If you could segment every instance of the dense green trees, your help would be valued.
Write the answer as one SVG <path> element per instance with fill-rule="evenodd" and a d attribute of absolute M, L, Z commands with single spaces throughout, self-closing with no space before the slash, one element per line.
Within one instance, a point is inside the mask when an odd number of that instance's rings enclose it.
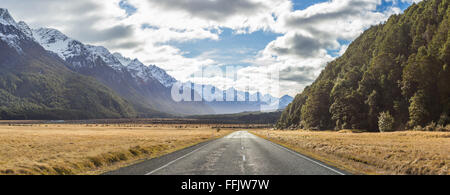
<path fill-rule="evenodd" d="M 93 79 L 73 74 L 61 73 L 64 77 L 51 74 L 43 75 L 32 73 L 23 73 L 14 74 L 2 72 L 0 75 L 0 119 L 78 119 L 101 118 L 117 118 L 134 116 L 134 111 L 127 103 L 108 89 L 97 82 Z"/>
<path fill-rule="evenodd" d="M 450 15 L 449 0 L 429 0 L 411 6 L 401 15 L 394 15 L 386 23 L 371 27 L 366 31 L 351 44 L 344 55 L 334 61 L 329 63 L 317 80 L 301 94 L 297 96 L 293 103 L 284 111 L 277 125 L 280 128 L 295 127 L 325 129 L 365 129 L 378 132 L 380 112 L 389 112 L 395 120 L 394 129 L 406 129 L 419 125 L 423 126 L 433 121 L 440 121 L 441 125 L 449 124 L 450 112 L 450 44 L 449 19 Z"/>
<path fill-rule="evenodd" d="M 329 112 L 329 108 L 330 104 L 329 99 L 329 92 L 332 86 L 332 83 L 326 81 L 317 85 L 317 87 L 312 88 L 310 93 L 305 103 L 302 107 L 301 112 L 301 126 L 305 128 L 312 129 L 320 129 L 329 128 L 331 122 Z"/>

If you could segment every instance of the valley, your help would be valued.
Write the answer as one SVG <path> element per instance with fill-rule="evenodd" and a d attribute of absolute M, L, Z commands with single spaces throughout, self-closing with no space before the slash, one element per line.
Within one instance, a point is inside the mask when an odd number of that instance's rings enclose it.
<path fill-rule="evenodd" d="M 98 6 L 80 5 L 80 10 L 107 9 L 110 17 L 87 15 L 104 21 L 89 22 L 66 18 L 84 18 L 79 14 L 62 14 L 49 21 L 46 14 L 29 16 L 26 9 L 11 2 L 0 5 L 0 175 L 310 175 L 450 175 L 450 0 L 384 1 L 329 0 L 302 8 L 296 0 L 280 0 L 278 5 L 268 5 L 279 1 L 243 0 L 235 8 L 223 9 L 230 1 L 182 1 L 140 1 L 165 5 L 133 7 L 138 2 L 122 0 L 111 2 L 98 1 Z M 140 18 L 150 8 L 162 15 L 169 14 L 164 20 L 156 16 Z M 58 18 L 70 20 L 57 22 Z"/>

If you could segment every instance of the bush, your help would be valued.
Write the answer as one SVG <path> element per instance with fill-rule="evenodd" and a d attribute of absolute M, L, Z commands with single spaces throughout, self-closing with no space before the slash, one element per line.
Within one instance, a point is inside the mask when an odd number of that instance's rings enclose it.
<path fill-rule="evenodd" d="M 437 125 L 435 129 L 435 131 L 442 132 L 446 131 L 445 127 L 442 125 Z"/>
<path fill-rule="evenodd" d="M 419 126 L 416 126 L 412 129 L 415 131 L 424 131 L 424 128 L 422 126 L 418 125 Z"/>
<path fill-rule="evenodd" d="M 412 130 L 419 131 L 434 131 L 441 132 L 450 131 L 450 125 L 445 126 L 443 125 L 438 124 L 435 122 L 431 122 L 431 123 L 424 127 L 418 126 L 414 127 L 414 129 Z"/>
<path fill-rule="evenodd" d="M 432 122 L 428 125 L 425 127 L 425 131 L 435 131 L 437 126 L 437 125 L 434 121 Z"/>
<path fill-rule="evenodd" d="M 394 126 L 395 120 L 393 116 L 388 112 L 382 112 L 379 117 L 378 125 L 379 127 L 380 132 L 387 132 L 392 131 L 394 130 Z"/>
<path fill-rule="evenodd" d="M 440 116 L 440 118 L 438 124 L 444 126 L 448 124 L 450 124 L 450 116 L 448 114 L 444 113 Z"/>

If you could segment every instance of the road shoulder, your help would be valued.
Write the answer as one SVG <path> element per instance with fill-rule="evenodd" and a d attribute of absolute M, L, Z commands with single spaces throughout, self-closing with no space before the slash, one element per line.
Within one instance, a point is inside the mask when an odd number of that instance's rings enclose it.
<path fill-rule="evenodd" d="M 298 147 L 295 147 L 291 145 L 284 143 L 276 139 L 273 139 L 262 134 L 258 133 L 254 131 L 250 131 L 248 132 L 258 137 L 277 145 L 280 147 L 285 148 L 285 149 L 296 153 L 309 159 L 310 160 L 328 167 L 332 169 L 336 169 L 337 170 L 345 175 L 361 175 L 365 174 L 356 170 L 325 157 Z"/>
<path fill-rule="evenodd" d="M 164 166 L 168 163 L 176 160 L 197 150 L 219 139 L 224 138 L 222 137 L 213 139 L 187 147 L 155 158 L 141 160 L 130 165 L 122 167 L 118 169 L 103 173 L 102 175 L 143 175 L 148 174 Z"/>

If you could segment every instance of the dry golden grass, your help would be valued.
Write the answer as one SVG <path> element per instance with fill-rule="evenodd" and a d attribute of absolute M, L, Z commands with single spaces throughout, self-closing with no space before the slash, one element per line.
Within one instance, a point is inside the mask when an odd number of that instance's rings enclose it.
<path fill-rule="evenodd" d="M 143 159 L 153 158 L 212 139 L 224 136 L 232 131 L 223 130 L 219 132 L 207 125 L 141 125 L 131 124 L 109 125 L 79 125 L 57 124 L 36 124 L 30 125 L 0 126 L 0 174 L 97 174 L 131 164 Z"/>
<path fill-rule="evenodd" d="M 251 131 L 255 134 L 290 148 L 299 152 L 356 174 L 416 174 L 423 175 L 432 174 L 449 175 L 450 161 L 450 132 L 414 132 L 410 131 L 406 132 L 380 133 L 356 133 L 349 130 L 337 132 L 284 131 L 262 130 L 260 131 Z"/>

